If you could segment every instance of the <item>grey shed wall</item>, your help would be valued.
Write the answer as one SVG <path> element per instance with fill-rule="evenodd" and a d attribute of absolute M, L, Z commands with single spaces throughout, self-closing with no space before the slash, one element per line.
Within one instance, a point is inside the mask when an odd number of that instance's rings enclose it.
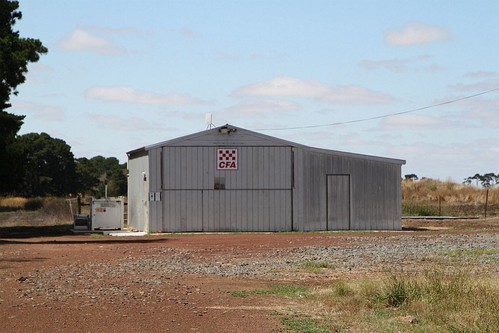
<path fill-rule="evenodd" d="M 291 146 L 279 146 L 264 140 L 247 140 L 225 146 L 238 149 L 238 170 L 216 170 L 216 149 L 224 146 L 197 146 L 192 144 L 200 144 L 219 139 L 220 134 L 213 137 L 205 137 L 199 142 L 183 142 L 174 146 L 156 147 L 149 150 L 150 162 L 150 192 L 161 192 L 161 202 L 150 202 L 150 231 L 178 232 L 183 231 L 282 231 L 291 230 L 292 216 L 292 201 Z"/>
<path fill-rule="evenodd" d="M 293 204 L 294 210 L 295 230 L 397 230 L 401 228 L 401 167 L 400 163 L 386 161 L 382 159 L 361 157 L 353 154 L 345 154 L 323 151 L 316 149 L 295 149 L 296 186 Z"/>
<path fill-rule="evenodd" d="M 401 228 L 401 204 L 400 181 L 401 166 L 405 161 L 325 150 L 308 147 L 238 128 L 232 134 L 221 134 L 217 128 L 144 148 L 139 154 L 133 152 L 129 153 L 129 202 L 131 226 L 143 231 L 144 218 L 150 232 L 227 231 L 341 230 L 345 229 L 360 230 L 379 229 L 392 230 Z M 237 149 L 239 166 L 237 170 L 217 170 L 216 150 L 223 147 Z M 144 184 L 137 180 L 139 170 L 148 169 L 146 200 L 140 205 L 137 200 L 143 200 Z"/>

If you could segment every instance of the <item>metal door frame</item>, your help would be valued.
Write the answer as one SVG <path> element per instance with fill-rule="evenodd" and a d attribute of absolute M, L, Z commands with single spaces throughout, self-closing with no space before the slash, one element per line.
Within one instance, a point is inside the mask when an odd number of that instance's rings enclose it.
<path fill-rule="evenodd" d="M 352 174 L 326 174 L 326 230 L 338 230 L 336 229 L 330 229 L 329 212 L 329 180 L 328 182 L 329 177 L 338 176 L 344 176 L 348 177 L 348 229 L 338 229 L 341 230 L 351 230 L 351 224 L 352 210 L 351 212 L 352 204 L 351 202 L 352 200 L 351 175 Z"/>

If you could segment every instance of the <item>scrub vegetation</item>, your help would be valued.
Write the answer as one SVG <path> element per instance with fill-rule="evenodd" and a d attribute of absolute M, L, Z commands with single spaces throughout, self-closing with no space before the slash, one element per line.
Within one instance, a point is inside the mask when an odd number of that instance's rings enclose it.
<path fill-rule="evenodd" d="M 499 324 L 499 278 L 495 276 L 485 276 L 477 277 L 457 269 L 449 270 L 424 271 L 417 274 L 389 273 L 374 279 L 363 278 L 334 281 L 326 286 L 309 287 L 288 285 L 241 292 L 232 292 L 232 296 L 243 297 L 250 295 L 259 295 L 263 297 L 276 297 L 299 298 L 303 308 L 308 308 L 309 312 L 277 313 L 289 333 L 320 332 L 495 332 Z"/>
<path fill-rule="evenodd" d="M 62 225 L 68 225 L 72 223 L 72 218 L 68 199 L 53 197 L 37 197 L 33 198 L 11 197 L 0 197 L 0 227 L 8 227 L 25 226 L 38 227 Z"/>
<path fill-rule="evenodd" d="M 499 187 L 495 186 L 485 187 L 480 187 L 470 184 L 460 184 L 450 181 L 441 181 L 430 179 L 424 179 L 418 180 L 406 179 L 402 181 L 402 212 L 403 216 L 481 216 L 485 215 L 485 206 L 487 203 L 487 216 L 499 216 Z"/>

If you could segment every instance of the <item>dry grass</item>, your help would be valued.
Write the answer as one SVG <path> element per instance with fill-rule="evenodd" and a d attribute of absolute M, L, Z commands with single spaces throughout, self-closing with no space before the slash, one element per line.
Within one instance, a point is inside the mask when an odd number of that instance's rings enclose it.
<path fill-rule="evenodd" d="M 451 181 L 441 181 L 430 179 L 424 179 L 417 181 L 406 180 L 402 181 L 402 191 L 403 215 L 448 215 L 455 216 L 484 215 L 484 211 L 486 199 L 486 189 L 470 185 L 459 184 Z M 488 216 L 495 216 L 499 215 L 499 187 L 494 187 L 489 189 L 488 200 Z"/>
<path fill-rule="evenodd" d="M 24 207 L 28 199 L 27 198 L 17 197 L 0 197 L 0 212 L 3 211 L 14 211 L 24 209 Z"/>
<path fill-rule="evenodd" d="M 64 198 L 47 197 L 43 198 L 0 197 L 0 227 L 33 226 L 50 226 L 61 225 L 71 223 L 72 217 L 69 208 L 68 201 Z"/>
<path fill-rule="evenodd" d="M 447 272 L 437 271 L 432 271 L 409 276 L 405 275 L 389 275 L 379 279 L 338 281 L 328 288 L 318 288 L 309 297 L 319 301 L 334 314 L 335 322 L 353 332 L 491 332 L 495 332 L 499 324 L 499 280 L 498 276 L 490 277 L 476 277 L 460 271 Z"/>

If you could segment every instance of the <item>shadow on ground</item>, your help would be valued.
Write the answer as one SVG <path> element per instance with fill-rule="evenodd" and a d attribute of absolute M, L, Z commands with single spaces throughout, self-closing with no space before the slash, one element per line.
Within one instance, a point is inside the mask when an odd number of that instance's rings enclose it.
<path fill-rule="evenodd" d="M 164 242 L 168 239 L 161 237 L 156 237 L 152 238 L 148 237 L 116 237 L 97 235 L 95 237 L 88 234 L 75 234 L 72 232 L 73 224 L 67 225 L 45 226 L 30 226 L 8 227 L 0 227 L 0 245 L 5 244 L 62 244 L 95 243 L 143 243 Z M 43 238 L 63 237 L 61 236 L 74 236 L 70 238 L 54 239 L 47 240 Z"/>
<path fill-rule="evenodd" d="M 53 237 L 69 235 L 73 234 L 71 230 L 73 226 L 71 223 L 66 225 L 42 226 L 28 226 L 6 227 L 0 227 L 0 238 L 21 238 L 44 237 Z"/>

